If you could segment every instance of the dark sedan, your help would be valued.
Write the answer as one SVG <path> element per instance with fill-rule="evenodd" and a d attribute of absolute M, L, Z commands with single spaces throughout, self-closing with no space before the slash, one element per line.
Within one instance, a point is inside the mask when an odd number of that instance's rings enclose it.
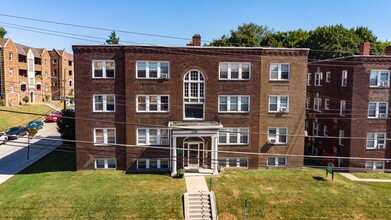
<path fill-rule="evenodd" d="M 9 140 L 14 140 L 21 136 L 23 136 L 27 134 L 27 130 L 26 127 L 22 126 L 18 126 L 20 127 L 13 127 L 7 130 L 9 131 L 6 132 L 6 136 L 7 135 Z"/>

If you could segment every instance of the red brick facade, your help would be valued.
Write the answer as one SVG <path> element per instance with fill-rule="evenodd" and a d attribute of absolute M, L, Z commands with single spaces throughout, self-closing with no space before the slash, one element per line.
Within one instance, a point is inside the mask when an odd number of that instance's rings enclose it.
<path fill-rule="evenodd" d="M 52 94 L 54 98 L 61 98 L 65 97 L 74 98 L 74 82 L 73 55 L 68 53 L 64 50 L 58 50 L 54 49 L 51 51 L 49 51 L 51 59 L 50 63 L 52 72 L 51 73 L 51 82 L 53 94 Z"/>

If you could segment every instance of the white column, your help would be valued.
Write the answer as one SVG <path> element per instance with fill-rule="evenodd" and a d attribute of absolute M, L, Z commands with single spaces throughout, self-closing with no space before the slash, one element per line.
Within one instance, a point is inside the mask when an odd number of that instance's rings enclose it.
<path fill-rule="evenodd" d="M 217 141 L 217 137 L 213 137 L 212 140 L 212 164 L 214 164 L 213 169 L 213 175 L 218 175 L 218 152 L 216 151 L 218 151 L 217 147 L 218 149 Z"/>
<path fill-rule="evenodd" d="M 176 146 L 177 142 L 176 137 L 173 137 L 172 150 L 171 167 L 171 176 L 175 176 L 177 173 L 177 151 Z"/>

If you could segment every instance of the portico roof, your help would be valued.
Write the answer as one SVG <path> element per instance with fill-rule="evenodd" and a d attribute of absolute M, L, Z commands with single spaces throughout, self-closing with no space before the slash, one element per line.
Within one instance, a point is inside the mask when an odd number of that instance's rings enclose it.
<path fill-rule="evenodd" d="M 191 121 L 193 122 L 185 121 L 171 121 L 168 123 L 168 127 L 173 129 L 184 130 L 194 130 L 213 129 L 218 129 L 223 128 L 223 125 L 221 123 L 214 121 L 203 121 L 197 122 Z"/>

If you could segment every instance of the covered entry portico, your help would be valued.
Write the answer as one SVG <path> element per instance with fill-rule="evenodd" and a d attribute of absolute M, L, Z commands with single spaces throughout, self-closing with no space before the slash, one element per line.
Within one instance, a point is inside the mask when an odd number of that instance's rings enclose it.
<path fill-rule="evenodd" d="M 171 135 L 172 139 L 170 152 L 171 156 L 171 175 L 173 176 L 177 174 L 178 162 L 184 167 L 193 168 L 204 168 L 210 161 L 210 165 L 213 171 L 213 175 L 218 175 L 218 145 L 219 129 L 224 128 L 219 122 L 193 122 L 171 121 L 168 125 L 171 131 Z M 206 140 L 207 138 L 210 139 L 210 150 L 208 150 Z M 180 151 L 183 156 L 179 159 L 178 159 L 178 151 Z M 182 142 L 177 141 L 180 138 Z M 210 151 L 210 157 L 207 156 Z"/>

